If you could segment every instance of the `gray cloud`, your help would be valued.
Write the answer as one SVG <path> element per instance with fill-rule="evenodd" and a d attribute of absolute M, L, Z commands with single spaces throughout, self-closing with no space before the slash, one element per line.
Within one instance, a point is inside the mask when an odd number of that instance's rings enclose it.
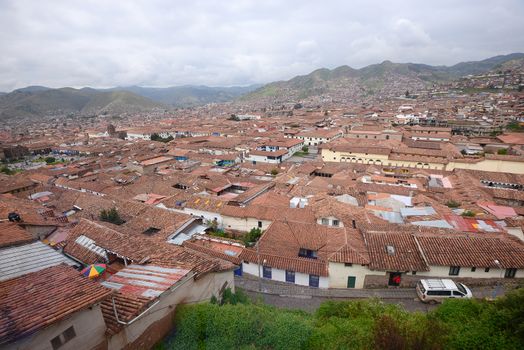
<path fill-rule="evenodd" d="M 524 2 L 519 0 L 435 1 L 250 1 L 174 1 L 170 0 L 136 1 L 59 0 L 55 1 L 0 0 L 0 92 L 29 85 L 106 87 L 120 85 L 168 86 L 185 84 L 240 85 L 286 79 L 322 67 L 332 68 L 345 64 L 356 68 L 388 59 L 397 62 L 419 62 L 431 64 L 454 64 L 461 61 L 482 59 L 495 55 L 524 50 Z"/>

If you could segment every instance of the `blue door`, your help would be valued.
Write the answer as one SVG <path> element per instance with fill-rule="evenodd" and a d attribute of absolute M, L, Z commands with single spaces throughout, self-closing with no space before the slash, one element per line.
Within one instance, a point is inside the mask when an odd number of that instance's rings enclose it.
<path fill-rule="evenodd" d="M 238 268 L 234 270 L 234 275 L 238 276 L 242 276 L 242 263 Z"/>

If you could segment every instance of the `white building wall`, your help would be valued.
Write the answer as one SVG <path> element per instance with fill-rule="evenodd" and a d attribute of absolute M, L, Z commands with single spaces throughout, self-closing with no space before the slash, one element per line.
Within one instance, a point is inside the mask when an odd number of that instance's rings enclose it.
<path fill-rule="evenodd" d="M 452 279 L 457 277 L 460 278 L 464 277 L 467 278 L 497 278 L 504 277 L 505 269 L 494 268 L 490 268 L 489 272 L 485 272 L 485 267 L 477 267 L 475 272 L 471 272 L 471 267 L 461 267 L 458 275 L 449 276 L 450 266 L 430 266 L 430 271 L 423 271 L 417 272 L 417 275 L 431 277 L 435 277 L 448 278 Z M 524 269 L 518 269 L 515 277 L 520 278 L 524 277 Z"/>
<path fill-rule="evenodd" d="M 375 271 L 371 270 L 366 266 L 358 264 L 352 264 L 352 266 L 347 266 L 343 263 L 338 263 L 330 262 L 328 267 L 329 275 L 329 288 L 347 288 L 348 277 L 352 276 L 356 277 L 355 285 L 355 289 L 359 289 L 364 288 L 364 281 L 366 275 L 377 275 L 382 276 L 386 275 L 386 271 Z"/>
<path fill-rule="evenodd" d="M 259 277 L 257 276 L 259 275 L 258 268 L 258 264 L 253 263 L 249 263 L 243 262 L 242 267 L 244 273 Z M 305 286 L 309 286 L 309 274 L 299 273 L 301 272 L 295 272 L 295 284 Z M 281 269 L 272 268 L 272 276 L 271 280 L 275 281 L 286 282 L 285 275 L 286 277 L 286 271 Z M 320 276 L 319 281 L 319 288 L 329 288 L 329 277 Z M 263 269 L 261 266 L 260 271 L 260 275 L 262 279 L 267 280 L 263 278 Z"/>
<path fill-rule="evenodd" d="M 246 232 L 250 231 L 253 228 L 258 228 L 258 222 L 261 221 L 262 225 L 261 230 L 266 230 L 271 223 L 271 221 L 265 220 L 259 220 L 255 218 L 239 218 L 227 216 L 222 216 L 222 223 L 224 228 Z"/>

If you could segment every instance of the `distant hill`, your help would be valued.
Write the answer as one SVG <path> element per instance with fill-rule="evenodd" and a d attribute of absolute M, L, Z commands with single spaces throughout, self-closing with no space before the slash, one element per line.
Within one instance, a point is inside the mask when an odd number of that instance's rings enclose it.
<path fill-rule="evenodd" d="M 434 83 L 449 81 L 470 74 L 480 74 L 500 67 L 506 63 L 524 58 L 524 53 L 513 53 L 513 54 L 497 56 L 480 61 L 464 62 L 451 66 L 435 66 L 411 63 L 395 63 L 388 61 L 367 66 L 360 69 L 354 69 L 348 66 L 341 66 L 331 70 L 324 68 L 316 70 L 306 75 L 295 77 L 289 80 L 270 83 L 242 97 L 241 100 L 248 101 L 260 100 L 273 101 L 293 101 L 315 96 L 327 96 L 336 100 L 350 100 L 366 98 L 372 95 L 387 97 L 402 95 L 407 91 L 416 91 L 427 87 Z"/>
<path fill-rule="evenodd" d="M 104 92 L 89 88 L 78 89 L 70 88 L 63 88 L 55 89 L 40 87 L 29 87 L 27 88 L 19 89 L 7 94 L 0 95 L 0 119 L 21 118 L 28 118 L 45 115 L 75 113 L 80 113 L 89 114 L 106 112 L 116 114 L 149 110 L 155 108 L 166 108 L 161 104 L 150 100 L 141 96 L 125 91 Z"/>
<path fill-rule="evenodd" d="M 125 87 L 119 87 L 108 90 L 113 91 L 128 91 L 133 93 L 161 103 L 166 105 L 178 107 L 187 107 L 201 105 L 209 103 L 217 103 L 230 101 L 242 95 L 255 90 L 262 85 L 252 85 L 244 87 L 214 87 L 187 85 L 185 86 L 179 86 L 163 88 L 152 88 L 135 86 Z"/>

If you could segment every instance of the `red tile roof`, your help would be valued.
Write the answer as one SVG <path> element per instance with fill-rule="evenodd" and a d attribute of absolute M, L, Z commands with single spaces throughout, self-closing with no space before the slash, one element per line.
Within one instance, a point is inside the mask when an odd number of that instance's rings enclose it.
<path fill-rule="evenodd" d="M 30 242 L 35 239 L 26 231 L 18 226 L 17 224 L 9 222 L 0 222 L 0 248 L 3 247 L 22 244 Z"/>
<path fill-rule="evenodd" d="M 45 327 L 103 300 L 111 294 L 110 290 L 83 276 L 77 271 L 67 265 L 57 265 L 37 272 L 31 273 L 9 280 L 0 282 L 0 344 L 10 343 L 30 335 Z"/>

